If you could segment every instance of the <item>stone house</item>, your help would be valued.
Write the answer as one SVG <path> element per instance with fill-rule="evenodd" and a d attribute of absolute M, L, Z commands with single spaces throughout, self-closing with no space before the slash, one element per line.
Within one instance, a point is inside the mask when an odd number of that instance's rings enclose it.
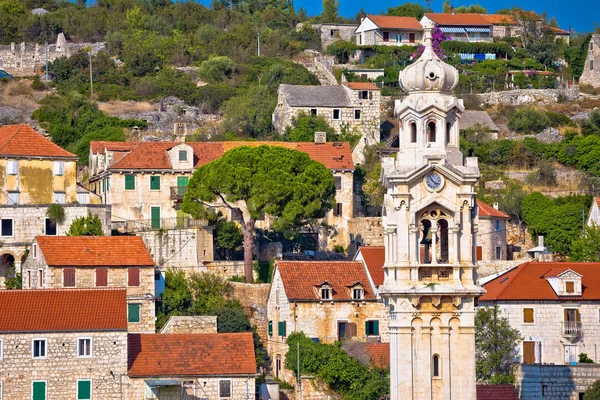
<path fill-rule="evenodd" d="M 361 24 L 357 27 L 355 32 L 357 45 L 375 45 L 394 46 L 411 45 L 415 46 L 422 43 L 423 27 L 416 18 L 412 17 L 387 16 L 381 15 L 367 15 L 361 19 Z"/>
<path fill-rule="evenodd" d="M 254 398 L 256 367 L 253 338 L 252 332 L 238 333 L 176 334 L 130 334 L 128 344 L 128 400 L 147 399 L 171 400 L 176 399 L 221 399 L 244 400 Z"/>
<path fill-rule="evenodd" d="M 543 262 L 527 262 L 516 267 L 490 281 L 484 285 L 486 293 L 479 298 L 479 307 L 497 305 L 508 320 L 511 327 L 519 331 L 523 341 L 519 343 L 518 354 L 521 362 L 527 364 L 546 364 L 567 365 L 577 362 L 579 354 L 585 353 L 597 363 L 598 357 L 596 346 L 600 341 L 599 313 L 600 309 L 600 285 L 598 281 L 599 263 Z"/>
<path fill-rule="evenodd" d="M 338 41 L 354 41 L 354 36 L 357 25 L 355 24 L 344 24 L 326 23 L 321 24 L 316 24 L 312 25 L 319 35 L 321 42 L 322 49 L 325 50 L 329 45 Z"/>
<path fill-rule="evenodd" d="M 7 399 L 76 399 L 80 400 L 99 399 L 115 400 L 122 399 L 122 379 L 127 371 L 127 322 L 126 291 L 122 289 L 62 289 L 58 290 L 0 290 L 0 377 L 1 397 Z"/>
<path fill-rule="evenodd" d="M 0 126 L 0 240 L 2 244 L 0 252 L 0 286 L 4 286 L 4 281 L 11 273 L 10 268 L 14 264 L 18 272 L 35 235 L 64 235 L 75 218 L 86 216 L 90 213 L 99 216 L 106 234 L 110 234 L 110 207 L 100 204 L 100 198 L 76 184 L 76 155 L 66 151 L 41 135 L 27 124 Z M 65 214 L 65 221 L 55 224 L 46 216 L 49 206 L 54 203 L 62 204 Z"/>
<path fill-rule="evenodd" d="M 506 235 L 507 231 L 508 215 L 498 210 L 498 204 L 494 203 L 493 207 L 477 200 L 477 207 L 479 219 L 479 227 L 476 234 L 477 238 L 476 259 L 479 261 L 492 262 L 498 260 L 507 260 L 508 256 Z"/>
<path fill-rule="evenodd" d="M 580 85 L 589 85 L 597 89 L 600 88 L 600 34 L 593 34 L 588 45 L 588 50 L 583 72 L 579 80 Z"/>
<path fill-rule="evenodd" d="M 595 197 L 593 202 L 592 203 L 588 217 L 587 224 L 589 226 L 596 225 L 600 225 L 600 197 Z"/>
<path fill-rule="evenodd" d="M 220 157 L 227 151 L 236 147 L 267 145 L 286 147 L 307 153 L 314 160 L 320 162 L 333 172 L 336 184 L 336 207 L 328 213 L 323 222 L 332 227 L 331 231 L 323 231 L 320 235 L 320 246 L 330 247 L 336 244 L 348 246 L 347 221 L 353 217 L 353 176 L 354 168 L 349 143 L 329 143 L 251 142 L 91 142 L 89 166 L 90 174 L 90 190 L 100 195 L 105 203 L 112 206 L 113 225 L 129 232 L 136 232 L 142 235 L 147 245 L 151 248 L 157 264 L 163 268 L 164 263 L 158 254 L 162 246 L 154 244 L 162 241 L 152 235 L 140 232 L 164 230 L 186 231 L 189 237 L 194 236 L 196 250 L 189 252 L 189 258 L 178 263 L 173 262 L 172 266 L 197 266 L 213 259 L 212 240 L 212 231 L 208 232 L 203 222 L 189 219 L 179 210 L 187 184 L 196 168 Z M 221 207 L 224 217 L 234 220 L 240 217 L 227 207 Z M 257 227 L 267 227 L 269 221 L 258 221 Z"/>
<path fill-rule="evenodd" d="M 379 88 L 371 83 L 365 82 L 346 82 L 341 85 L 325 86 L 292 85 L 284 84 L 280 85 L 278 93 L 278 102 L 273 115 L 273 125 L 278 132 L 283 134 L 287 127 L 291 126 L 295 117 L 302 113 L 323 116 L 331 127 L 339 134 L 343 129 L 358 133 L 361 137 L 352 150 L 353 163 L 360 163 L 364 161 L 363 150 L 366 145 L 373 145 L 380 142 L 380 116 L 381 98 Z"/>
<path fill-rule="evenodd" d="M 277 261 L 267 301 L 268 329 L 268 348 L 275 376 L 284 379 L 292 378 L 289 372 L 284 370 L 285 354 L 288 348 L 286 342 L 288 334 L 301 331 L 314 340 L 326 343 L 332 343 L 339 340 L 348 339 L 371 342 L 389 341 L 388 324 L 388 312 L 383 303 L 377 299 L 374 288 L 366 270 L 361 262 L 343 261 Z"/>
<path fill-rule="evenodd" d="M 515 37 L 520 35 L 520 26 L 515 20 L 512 16 L 503 14 L 480 14 L 491 24 L 492 28 L 491 32 L 493 38 Z"/>
<path fill-rule="evenodd" d="M 145 247 L 143 240 L 135 236 L 39 236 L 34 239 L 30 254 L 23 266 L 23 289 L 92 288 L 106 287 L 113 288 L 126 288 L 127 298 L 127 311 L 128 331 L 139 333 L 155 333 L 155 264 Z"/>
<path fill-rule="evenodd" d="M 488 20 L 484 15 L 472 13 L 426 13 L 419 23 L 424 26 L 431 23 L 440 28 L 441 31 L 455 41 L 470 42 L 491 42 L 493 37 L 493 23 Z"/>

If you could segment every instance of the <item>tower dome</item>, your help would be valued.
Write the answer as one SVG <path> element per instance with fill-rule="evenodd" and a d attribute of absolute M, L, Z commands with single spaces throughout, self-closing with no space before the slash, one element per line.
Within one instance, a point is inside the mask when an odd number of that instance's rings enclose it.
<path fill-rule="evenodd" d="M 417 61 L 400 72 L 399 84 L 407 92 L 429 92 L 433 91 L 442 92 L 450 92 L 457 86 L 459 79 L 458 71 L 452 66 L 442 61 L 435 53 L 433 49 L 432 38 L 433 27 L 429 20 L 424 29 L 424 37 L 425 47 L 423 53 Z"/>

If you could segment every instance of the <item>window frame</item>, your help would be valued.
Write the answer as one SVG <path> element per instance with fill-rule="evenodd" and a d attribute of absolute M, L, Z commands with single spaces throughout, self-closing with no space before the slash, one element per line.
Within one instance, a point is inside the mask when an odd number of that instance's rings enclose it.
<path fill-rule="evenodd" d="M 575 282 L 573 281 L 566 281 L 565 284 L 565 293 L 570 294 L 574 294 L 575 292 Z M 571 289 L 571 291 L 569 291 L 569 286 Z"/>
<path fill-rule="evenodd" d="M 532 307 L 524 307 L 523 310 L 523 323 L 526 324 L 534 324 L 535 322 L 535 309 Z M 526 321 L 526 310 L 531 310 L 531 321 Z"/>
<path fill-rule="evenodd" d="M 136 189 L 136 175 L 134 174 L 125 174 L 124 177 L 124 190 L 128 190 L 132 191 Z M 133 184 L 132 187 L 128 187 L 128 177 L 129 179 L 130 177 L 129 182 Z"/>
<path fill-rule="evenodd" d="M 442 378 L 441 363 L 441 356 L 436 353 L 432 355 L 432 367 L 431 371 L 432 379 L 440 379 Z"/>
<path fill-rule="evenodd" d="M 93 356 L 93 338 L 88 336 L 84 336 L 86 337 L 78 337 L 77 340 L 77 348 L 76 350 L 77 358 L 92 358 Z M 84 354 L 82 355 L 80 351 L 80 342 L 83 341 L 87 341 L 85 340 L 89 340 L 89 346 L 88 350 L 89 354 Z"/>
<path fill-rule="evenodd" d="M 361 110 L 359 109 L 354 109 L 354 120 L 360 120 L 361 118 Z"/>
<path fill-rule="evenodd" d="M 333 216 L 334 216 L 338 217 L 343 215 L 343 205 L 341 202 L 337 202 L 334 207 L 333 212 Z"/>
<path fill-rule="evenodd" d="M 500 246 L 496 246 L 495 249 L 495 260 L 501 260 L 502 258 L 502 247 Z"/>
<path fill-rule="evenodd" d="M 338 191 L 342 190 L 343 186 L 342 181 L 342 177 L 340 176 L 334 176 L 334 182 L 336 189 L 336 191 Z"/>
<path fill-rule="evenodd" d="M 94 273 L 95 271 L 95 283 L 94 281 L 95 287 L 108 287 L 108 274 L 109 268 L 105 267 L 96 267 Z M 98 274 L 99 270 L 104 271 L 106 278 L 106 284 L 104 285 L 99 285 L 98 282 Z"/>
<path fill-rule="evenodd" d="M 53 176 L 64 176 L 65 174 L 64 161 L 58 160 L 57 161 L 53 161 Z"/>
<path fill-rule="evenodd" d="M 179 162 L 188 162 L 188 151 L 186 150 L 178 150 L 178 158 Z M 184 155 L 183 159 L 182 156 L 182 155 Z"/>
<path fill-rule="evenodd" d="M 77 379 L 76 395 L 76 399 L 79 400 L 92 400 L 93 396 L 92 395 L 92 379 Z M 89 392 L 90 394 L 88 398 L 84 398 L 78 396 L 80 396 L 79 391 L 79 386 L 80 382 L 89 382 Z"/>
<path fill-rule="evenodd" d="M 332 120 L 341 120 L 341 110 L 339 109 L 333 109 L 332 112 Z M 336 116 L 336 111 L 337 113 L 337 119 Z"/>
<path fill-rule="evenodd" d="M 20 196 L 20 192 L 18 191 L 7 191 L 7 197 L 9 202 L 8 205 L 19 205 Z"/>
<path fill-rule="evenodd" d="M 233 381 L 231 378 L 228 378 L 224 379 L 218 379 L 218 398 L 221 399 L 229 399 L 233 398 L 232 390 L 233 386 Z M 225 396 L 227 397 L 221 395 L 221 382 L 228 382 L 229 386 L 229 396 Z"/>
<path fill-rule="evenodd" d="M 62 284 L 63 288 L 75 288 L 76 286 L 76 277 L 77 273 L 76 272 L 76 268 L 63 268 L 62 271 Z M 66 278 L 67 271 L 73 271 L 73 284 L 71 285 L 67 285 Z"/>
<path fill-rule="evenodd" d="M 141 303 L 128 303 L 127 306 L 127 319 L 128 323 L 135 324 L 141 323 Z M 130 307 L 132 306 L 136 306 L 137 308 L 137 321 L 132 321 L 130 317 Z"/>
<path fill-rule="evenodd" d="M 0 219 L 0 237 L 14 237 L 14 219 L 12 218 L 4 218 Z M 4 229 L 3 227 L 4 221 L 11 221 L 11 234 L 9 235 L 4 234 Z"/>
<path fill-rule="evenodd" d="M 8 160 L 7 163 L 7 175 L 14 176 L 18 176 L 19 169 L 18 160 Z"/>
<path fill-rule="evenodd" d="M 45 218 L 44 221 L 44 234 L 47 236 L 58 236 L 58 224 L 53 224 L 50 218 Z M 48 224 L 54 225 L 55 233 L 53 234 L 48 232 Z"/>
<path fill-rule="evenodd" d="M 332 299 L 331 292 L 331 287 L 327 286 L 325 287 L 321 287 L 320 290 L 320 299 L 323 300 L 330 300 Z"/>
<path fill-rule="evenodd" d="M 161 189 L 161 176 L 159 175 L 150 175 L 149 183 L 149 187 L 151 191 L 160 191 Z M 153 177 L 158 182 L 158 186 L 157 188 L 153 188 Z"/>
<path fill-rule="evenodd" d="M 53 192 L 53 204 L 65 204 L 66 200 L 66 196 L 65 192 L 55 192 L 57 191 Z"/>
<path fill-rule="evenodd" d="M 365 321 L 365 336 L 379 336 L 380 332 L 379 325 L 379 320 L 377 319 L 370 319 Z"/>
<path fill-rule="evenodd" d="M 140 287 L 141 285 L 141 268 L 139 267 L 129 267 L 127 268 L 128 276 L 128 287 Z"/>
<path fill-rule="evenodd" d="M 35 337 L 31 339 L 31 355 L 32 359 L 36 360 L 47 359 L 48 353 L 48 342 L 46 338 L 40 337 Z M 35 343 L 39 341 L 40 342 L 44 342 L 44 355 L 42 356 L 35 356 Z"/>
<path fill-rule="evenodd" d="M 352 288 L 352 299 L 355 300 L 364 300 L 364 288 L 357 286 Z M 358 292 L 358 296 L 357 298 L 357 294 Z"/>

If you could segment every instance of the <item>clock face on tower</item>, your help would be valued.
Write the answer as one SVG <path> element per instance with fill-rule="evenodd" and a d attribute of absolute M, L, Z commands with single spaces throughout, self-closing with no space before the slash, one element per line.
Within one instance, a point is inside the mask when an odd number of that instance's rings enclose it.
<path fill-rule="evenodd" d="M 425 178 L 425 183 L 428 190 L 433 191 L 437 191 L 441 189 L 443 185 L 443 177 L 440 175 L 436 173 L 432 173 Z"/>

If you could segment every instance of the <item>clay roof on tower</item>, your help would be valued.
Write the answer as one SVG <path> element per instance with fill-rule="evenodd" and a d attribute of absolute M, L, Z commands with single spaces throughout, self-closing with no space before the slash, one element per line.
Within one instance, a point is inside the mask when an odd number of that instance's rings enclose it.
<path fill-rule="evenodd" d="M 91 331 L 127 331 L 127 301 L 125 289 L 32 289 L 28 290 L 0 290 L 0 332 L 55 332 L 76 331 L 80 332 Z"/>
<path fill-rule="evenodd" d="M 277 261 L 277 267 L 280 273 L 286 294 L 289 300 L 298 300 L 315 301 L 320 300 L 318 289 L 325 281 L 332 286 L 332 300 L 352 300 L 351 287 L 359 281 L 364 287 L 364 300 L 376 300 L 375 296 L 372 292 L 366 272 L 362 262 L 342 261 Z"/>
<path fill-rule="evenodd" d="M 509 215 L 502 212 L 502 211 L 498 210 L 493 207 L 486 204 L 479 200 L 477 200 L 478 213 L 479 217 L 488 218 L 499 218 L 508 219 Z"/>
<path fill-rule="evenodd" d="M 600 275 L 598 271 L 600 267 L 600 263 L 594 262 L 527 262 L 511 270 L 484 284 L 484 288 L 487 292 L 478 299 L 482 301 L 525 301 L 557 301 L 562 299 L 555 292 L 546 278 L 555 277 L 568 270 L 572 270 L 582 276 L 582 295 L 576 297 L 577 301 L 600 301 Z"/>
<path fill-rule="evenodd" d="M 256 374 L 256 365 L 252 332 L 236 333 L 182 334 L 130 334 L 128 340 L 128 377 L 194 376 L 251 375 Z"/>
<path fill-rule="evenodd" d="M 376 15 L 367 15 L 367 19 L 368 18 L 376 25 L 380 28 L 385 29 L 398 29 L 419 30 L 424 29 L 417 19 L 413 17 L 390 16 Z"/>
<path fill-rule="evenodd" d="M 155 263 L 146 248 L 142 238 L 138 236 L 37 236 L 36 240 L 48 266 L 154 266 Z"/>
<path fill-rule="evenodd" d="M 446 26 L 488 26 L 492 24 L 483 15 L 474 13 L 457 13 L 453 14 L 449 13 L 425 13 L 426 18 L 427 17 L 435 23 L 439 25 Z"/>
<path fill-rule="evenodd" d="M 5 125 L 0 127 L 0 156 L 21 157 L 65 158 L 76 160 L 76 155 L 65 150 L 40 134 L 30 126 L 25 124 L 20 124 L 16 125 Z"/>
<path fill-rule="evenodd" d="M 362 255 L 365 265 L 366 265 L 374 285 L 378 287 L 384 283 L 384 273 L 383 268 L 385 261 L 385 246 L 362 246 L 358 249 Z"/>

